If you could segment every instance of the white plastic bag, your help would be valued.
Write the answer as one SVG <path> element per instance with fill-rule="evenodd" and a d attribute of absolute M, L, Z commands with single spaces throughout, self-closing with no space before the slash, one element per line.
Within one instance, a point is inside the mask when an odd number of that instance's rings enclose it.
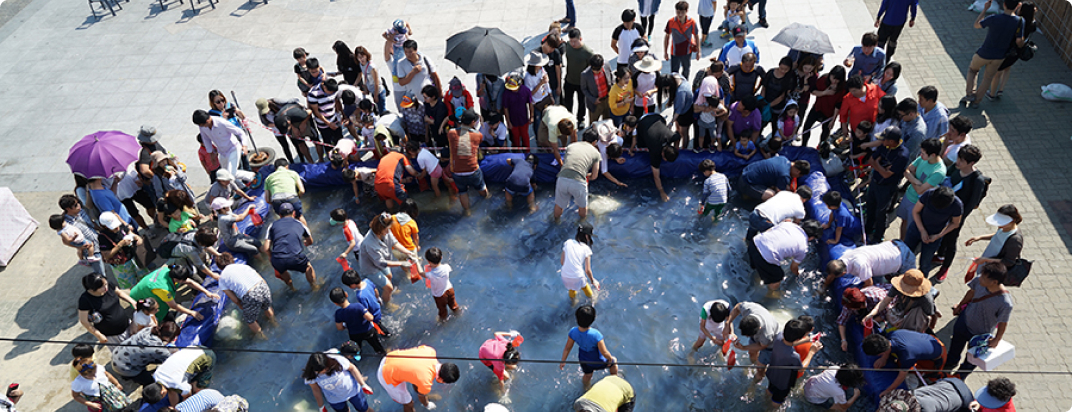
<path fill-rule="evenodd" d="M 986 0 L 975 0 L 970 6 L 969 4 L 968 10 L 977 13 L 981 12 L 985 6 Z M 998 1 L 992 1 L 991 6 L 987 12 L 989 14 L 994 14 L 1001 13 L 1001 7 Z"/>
<path fill-rule="evenodd" d="M 1054 83 L 1042 87 L 1042 92 L 1041 93 L 1043 98 L 1050 101 L 1057 101 L 1072 102 L 1072 88 L 1064 84 Z"/>

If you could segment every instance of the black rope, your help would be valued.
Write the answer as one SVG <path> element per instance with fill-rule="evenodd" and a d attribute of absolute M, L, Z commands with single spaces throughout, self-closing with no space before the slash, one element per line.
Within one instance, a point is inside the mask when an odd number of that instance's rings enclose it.
<path fill-rule="evenodd" d="M 107 343 L 42 339 L 8 338 L 0 337 L 0 341 L 15 342 L 68 345 L 73 344 L 86 344 L 110 347 L 165 348 L 171 349 L 176 347 L 157 345 L 134 345 L 118 343 Z M 681 364 L 638 362 L 618 362 L 614 365 L 623 366 L 655 367 L 709 368 L 714 369 L 730 368 L 728 364 L 722 363 L 698 364 Z M 297 355 L 309 355 L 325 352 L 319 351 L 277 350 L 267 349 L 239 348 L 205 348 L 218 352 L 255 353 Z M 417 359 L 429 359 L 463 361 L 502 361 L 504 359 L 449 356 L 440 356 L 432 357 L 390 354 L 386 355 L 372 354 L 366 355 L 362 354 L 361 358 L 382 357 Z M 971 373 L 996 373 L 1012 375 L 1021 374 L 1072 375 L 1072 371 L 1037 370 L 984 371 L 976 370 Z M 522 359 L 523 363 L 544 364 L 569 364 L 573 365 L 586 364 L 602 365 L 606 363 L 595 361 L 566 361 L 543 359 Z M 878 368 L 857 366 L 860 371 L 939 373 L 946 372 L 945 370 L 925 369 L 914 369 Z M 801 368 L 789 366 L 766 365 L 765 369 L 784 369 L 818 371 L 832 370 L 841 366 L 810 366 Z M 735 365 L 734 368 L 751 369 L 760 369 L 758 365 Z"/>

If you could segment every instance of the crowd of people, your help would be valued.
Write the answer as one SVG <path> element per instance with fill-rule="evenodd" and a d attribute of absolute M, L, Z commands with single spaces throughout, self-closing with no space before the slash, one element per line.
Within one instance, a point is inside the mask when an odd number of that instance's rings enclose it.
<path fill-rule="evenodd" d="M 470 214 L 471 192 L 490 197 L 480 166 L 481 148 L 510 146 L 527 151 L 532 139 L 552 152 L 558 171 L 552 213 L 557 221 L 573 203 L 580 219 L 575 237 L 563 243 L 561 278 L 571 300 L 581 292 L 591 300 L 600 287 L 591 270 L 594 227 L 586 220 L 589 183 L 601 177 L 625 187 L 606 167 L 641 149 L 648 150 L 655 187 L 664 202 L 670 198 L 660 179 L 660 165 L 676 161 L 680 150 L 724 151 L 749 162 L 733 187 L 711 158 L 698 164 L 704 180 L 697 213 L 718 220 L 733 190 L 745 201 L 759 204 L 748 214 L 747 258 L 773 299 L 780 297 L 787 259 L 793 276 L 815 243 L 858 246 L 826 264 L 824 286 L 845 285 L 837 321 L 841 352 L 859 348 L 877 361 L 863 367 L 895 367 L 897 378 L 881 391 L 879 410 L 956 411 L 974 401 L 985 410 L 1012 410 L 1013 383 L 998 377 L 972 396 L 962 379 L 976 367 L 961 356 L 999 346 L 1014 304 L 1007 287 L 1023 281 L 1021 214 L 1011 203 L 984 217 L 996 232 L 969 238 L 964 244 L 989 241 L 966 275 L 967 291 L 956 307 L 952 341 L 944 344 L 933 335 L 939 317 L 934 284 L 945 281 L 956 257 L 961 228 L 986 195 L 991 180 L 976 167 L 983 153 L 970 142 L 971 120 L 960 115 L 952 118 L 932 85 L 898 101 L 896 84 L 903 67 L 892 58 L 903 25 L 915 25 L 916 1 L 883 0 L 874 33 L 866 33 L 842 63 L 826 69 L 823 55 L 794 50 L 764 70 L 757 45 L 747 38 L 749 27 L 767 27 L 764 2 L 729 0 L 722 10 L 721 38 L 731 38 L 690 81 L 690 66 L 710 48 L 717 1 L 698 1 L 699 24 L 689 16 L 689 2 L 679 1 L 664 30 L 663 54 L 673 73 L 663 73 L 651 39 L 659 0 L 639 0 L 639 10 L 626 9 L 611 36 L 612 55 L 603 56 L 585 45 L 572 4 L 516 72 L 477 74 L 475 97 L 458 77 L 442 82 L 431 59 L 419 52 L 412 26 L 399 19 L 384 34 L 382 70 L 368 49 L 335 41 L 336 71 L 331 72 L 303 49 L 294 50 L 296 83 L 303 99 L 274 97 L 257 100 L 258 121 L 251 120 L 219 91 L 209 92 L 209 110 L 194 111 L 200 163 L 213 182 L 202 202 L 212 213 L 203 215 L 187 179 L 188 168 L 160 144 L 155 128 L 143 126 L 137 137 L 142 149 L 129 171 L 108 178 L 76 179 L 76 192 L 62 196 L 49 224 L 93 273 L 84 277 L 77 319 L 101 343 L 113 343 L 110 371 L 96 363 L 94 346 L 83 344 L 72 348 L 72 398 L 94 411 L 246 411 L 246 400 L 209 389 L 217 357 L 210 348 L 172 348 L 185 318 L 203 319 L 204 314 L 177 302 L 187 288 L 214 300 L 226 295 L 256 338 L 267 339 L 260 321 L 276 324 L 269 284 L 252 265 L 267 260 L 279 280 L 296 292 L 290 272 L 303 273 L 313 293 L 323 286 L 304 249 L 315 242 L 301 203 L 306 188 L 291 162 L 327 162 L 351 184 L 356 204 L 373 192 L 386 208 L 363 229 L 341 208 L 331 211 L 329 224 L 341 228 L 347 244 L 336 259 L 347 269 L 327 299 L 337 307 L 334 324 L 350 338 L 338 348 L 311 355 L 300 376 L 311 387 L 318 409 L 366 411 L 374 391 L 356 364 L 364 343 L 383 358 L 374 374 L 383 391 L 408 412 L 415 409 L 407 384 L 415 388 L 422 406 L 436 408 L 427 397 L 435 383 L 450 384 L 460 379 L 458 365 L 439 362 L 432 347 L 387 349 L 383 312 L 389 312 L 396 275 L 427 282 L 442 322 L 460 311 L 443 250 L 420 243 L 418 204 L 406 191 L 413 181 L 441 196 L 441 185 Z M 747 353 L 774 404 L 783 403 L 823 346 L 807 314 L 780 325 L 761 303 L 717 300 L 704 303 L 694 353 L 710 342 L 729 357 Z M 630 411 L 636 396 L 595 324 L 596 308 L 589 302 L 578 307 L 563 351 L 561 369 L 576 345 L 586 394 L 574 403 L 575 411 Z M 975 22 L 990 31 L 970 67 L 966 104 L 978 106 L 982 96 L 998 99 L 1012 63 L 996 50 L 1020 45 L 1033 28 L 1034 5 L 1004 0 L 1004 13 Z M 858 199 L 833 190 L 820 196 L 827 213 L 805 219 L 813 190 L 802 183 L 816 165 L 779 155 L 784 145 L 808 145 L 812 129 L 821 127 L 820 152 L 843 154 Z M 810 375 L 803 383 L 804 400 L 836 410 L 846 410 L 860 398 L 865 374 L 855 365 L 841 365 Z M 479 357 L 503 385 L 520 361 L 520 332 L 497 332 L 480 346 Z M 509 208 L 518 196 L 536 211 L 534 174 L 540 159 L 531 154 L 510 159 L 504 194 Z M 239 230 L 238 222 L 263 220 L 249 191 L 259 183 L 276 217 L 260 240 Z M 248 151 L 248 128 L 259 124 L 275 133 L 284 154 L 276 160 Z M 900 389 L 913 368 L 948 371 L 919 376 L 930 384 L 911 391 Z M 141 402 L 133 402 L 125 393 L 123 382 L 143 385 Z M 0 402 L 11 411 L 21 394 L 16 384 Z M 899 236 L 886 240 L 891 214 L 901 220 Z M 853 232 L 856 204 L 862 204 L 862 233 Z M 859 323 L 867 338 L 855 342 L 847 331 Z M 748 24 L 748 12 L 759 4 L 758 25 Z M 154 231 L 167 232 L 156 247 L 148 240 Z M 975 75 L 985 65 L 984 85 L 975 89 Z M 350 166 L 370 158 L 378 160 L 376 168 Z M 592 385 L 593 372 L 605 369 L 609 375 Z M 397 111 L 388 111 L 390 93 Z"/>

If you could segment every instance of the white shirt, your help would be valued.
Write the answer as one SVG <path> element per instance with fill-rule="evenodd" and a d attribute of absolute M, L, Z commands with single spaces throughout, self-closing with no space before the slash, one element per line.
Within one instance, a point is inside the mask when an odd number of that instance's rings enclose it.
<path fill-rule="evenodd" d="M 230 290 L 241 299 L 252 289 L 264 281 L 257 271 L 248 265 L 235 263 L 227 266 L 220 274 L 219 285 L 220 290 Z"/>
<path fill-rule="evenodd" d="M 803 201 L 800 196 L 791 191 L 780 191 L 768 200 L 755 207 L 755 211 L 775 224 L 785 221 L 787 219 L 804 219 L 806 214 Z"/>
<path fill-rule="evenodd" d="M 737 46 L 734 41 L 734 45 L 729 48 L 726 53 L 726 67 L 728 68 L 740 64 L 744 55 L 748 53 L 756 53 L 755 49 L 747 43 L 742 47 Z"/>
<path fill-rule="evenodd" d="M 418 59 L 417 63 L 410 62 L 407 58 L 403 57 L 399 59 L 396 65 L 398 76 L 400 80 L 408 75 L 416 64 L 422 65 L 421 71 L 414 75 L 409 83 L 404 86 L 400 85 L 400 91 L 404 93 L 409 92 L 416 100 L 421 101 L 422 96 L 421 89 L 427 85 L 434 85 L 431 74 L 437 72 L 431 60 L 426 58 L 422 54 L 418 53 Z"/>
<path fill-rule="evenodd" d="M 316 383 L 320 388 L 324 395 L 325 399 L 328 403 L 344 403 L 351 398 L 357 395 L 361 388 L 347 368 L 351 365 L 349 360 L 342 356 L 337 354 L 328 354 L 327 356 L 335 360 L 342 366 L 343 370 L 326 375 L 318 375 L 315 379 L 309 380 L 304 380 L 305 384 L 310 385 Z"/>
<path fill-rule="evenodd" d="M 116 197 L 121 201 L 131 198 L 140 188 L 138 181 L 139 178 L 136 172 L 134 172 L 132 163 L 132 167 L 125 172 L 112 178 L 104 179 L 103 183 L 106 188 L 110 188 L 117 177 L 119 180 L 115 187 L 116 189 Z"/>
<path fill-rule="evenodd" d="M 203 144 L 207 152 L 212 153 L 218 150 L 222 154 L 228 154 L 242 146 L 243 136 L 243 131 L 239 127 L 220 117 L 216 116 L 210 116 L 212 126 L 208 128 L 204 127 L 199 127 L 202 138 Z"/>
<path fill-rule="evenodd" d="M 574 239 L 568 239 L 563 246 L 563 251 L 565 258 L 561 270 L 561 277 L 565 279 L 586 279 L 584 263 L 586 259 L 592 257 L 592 249 L 586 244 L 579 242 Z"/>
<path fill-rule="evenodd" d="M 524 85 L 530 89 L 532 94 L 531 99 L 533 103 L 539 102 L 545 98 L 550 94 L 550 89 L 549 82 L 545 82 L 542 87 L 536 88 L 536 87 L 546 74 L 546 72 L 542 66 L 535 75 L 529 74 L 526 70 L 524 77 Z"/>
<path fill-rule="evenodd" d="M 902 262 L 901 249 L 891 241 L 887 241 L 877 244 L 864 246 L 847 251 L 841 258 L 842 262 L 846 264 L 846 273 L 852 274 L 862 281 L 878 276 L 883 276 L 897 272 L 900 268 Z"/>
<path fill-rule="evenodd" d="M 100 390 L 99 385 L 102 383 L 110 383 L 108 379 L 103 366 L 97 364 L 94 379 L 88 379 L 80 375 L 71 383 L 71 390 L 82 394 L 86 396 L 100 396 Z"/>
<path fill-rule="evenodd" d="M 635 90 L 635 94 L 637 97 L 634 101 L 634 107 L 644 107 L 645 103 L 643 97 L 645 93 L 655 88 L 655 83 L 656 77 L 654 73 L 642 73 L 638 75 Z M 655 105 L 657 97 L 653 96 L 648 99 L 647 104 L 648 106 Z"/>
<path fill-rule="evenodd" d="M 617 45 L 619 51 L 617 59 L 617 64 L 628 64 L 630 55 L 632 54 L 632 46 L 635 40 L 642 37 L 639 31 L 639 23 L 634 22 L 632 29 L 625 29 L 623 24 L 621 27 L 622 28 L 618 34 Z M 630 68 L 631 71 L 634 68 Z"/>
<path fill-rule="evenodd" d="M 418 154 L 417 159 L 417 163 L 421 170 L 427 171 L 430 175 L 439 165 L 439 159 L 432 153 L 429 150 L 422 148 Z"/>
<path fill-rule="evenodd" d="M 960 148 L 966 145 L 971 144 L 971 140 L 970 136 L 966 136 L 963 142 L 954 144 L 950 144 L 947 148 L 944 157 L 950 162 L 956 162 Z"/>
<path fill-rule="evenodd" d="M 154 315 L 149 315 L 139 310 L 134 312 L 133 319 L 134 323 L 141 328 L 148 327 L 152 326 L 155 319 Z"/>
<path fill-rule="evenodd" d="M 765 232 L 757 235 L 754 239 L 755 244 L 759 252 L 768 263 L 779 265 L 786 259 L 791 259 L 798 263 L 802 262 L 806 256 L 808 248 L 807 235 L 801 227 L 791 222 L 782 222 Z"/>
<path fill-rule="evenodd" d="M 497 128 L 492 133 L 489 123 L 485 123 L 481 126 L 480 131 L 482 133 L 484 141 L 492 145 L 496 144 L 498 140 L 506 140 L 508 137 L 508 130 L 503 122 L 500 122 Z"/>
<path fill-rule="evenodd" d="M 433 296 L 440 297 L 448 290 L 453 288 L 448 276 L 453 269 L 447 264 L 441 264 L 425 273 L 426 278 L 428 278 Z"/>
<path fill-rule="evenodd" d="M 821 404 L 832 398 L 835 404 L 843 404 L 847 403 L 845 391 L 837 381 L 836 376 L 839 367 L 833 365 L 833 367 L 807 379 L 804 385 L 804 394 L 807 401 L 814 404 Z"/>
<path fill-rule="evenodd" d="M 596 143 L 602 157 L 602 161 L 600 164 L 600 173 L 607 173 L 608 169 L 608 164 L 610 160 L 606 150 L 610 143 L 605 143 L 601 141 Z M 616 143 L 622 146 L 623 142 L 622 137 L 615 135 L 611 143 Z"/>
<path fill-rule="evenodd" d="M 159 365 L 153 375 L 154 380 L 166 388 L 170 389 L 181 390 L 183 395 L 189 394 L 191 390 L 191 386 L 186 380 L 185 374 L 190 365 L 199 357 L 205 353 L 201 348 L 185 348 L 169 356 L 163 364 Z"/>

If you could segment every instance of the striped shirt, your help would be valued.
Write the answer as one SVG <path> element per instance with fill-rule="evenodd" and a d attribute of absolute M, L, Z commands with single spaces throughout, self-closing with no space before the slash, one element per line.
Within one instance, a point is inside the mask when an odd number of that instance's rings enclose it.
<path fill-rule="evenodd" d="M 197 393 L 177 405 L 176 408 L 179 412 L 204 412 L 214 407 L 224 400 L 224 396 L 218 391 L 211 389 L 203 389 Z"/>
<path fill-rule="evenodd" d="M 865 311 L 869 311 L 879 304 L 880 301 L 886 297 L 891 286 L 890 284 L 884 284 L 865 287 L 860 290 L 865 298 Z M 850 319 L 854 315 L 854 311 L 848 308 L 843 305 L 840 313 L 835 322 L 839 325 L 847 325 Z"/>
<path fill-rule="evenodd" d="M 307 102 L 311 110 L 315 104 L 323 118 L 332 123 L 338 123 L 339 119 L 335 109 L 335 101 L 336 93 L 328 93 L 323 87 L 323 83 L 319 83 L 308 91 Z M 318 128 L 329 128 L 328 124 L 321 121 L 319 117 L 314 117 Z"/>
<path fill-rule="evenodd" d="M 705 179 L 701 196 L 702 203 L 715 205 L 726 203 L 728 198 L 729 183 L 725 175 L 714 171 L 710 176 Z"/>

